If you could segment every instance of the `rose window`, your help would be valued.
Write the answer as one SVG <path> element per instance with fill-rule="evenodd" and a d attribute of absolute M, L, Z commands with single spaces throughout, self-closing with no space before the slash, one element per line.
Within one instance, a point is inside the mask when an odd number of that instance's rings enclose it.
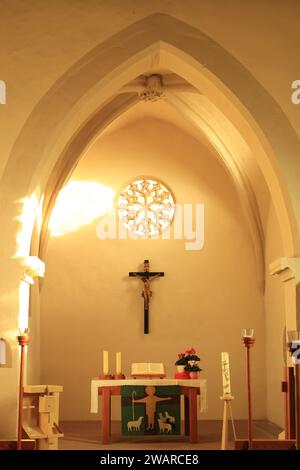
<path fill-rule="evenodd" d="M 164 184 L 157 180 L 150 178 L 141 178 L 130 183 L 119 193 L 118 204 L 119 216 L 122 223 L 131 233 L 143 237 L 160 234 L 162 230 L 168 227 L 173 219 L 175 207 L 174 199 L 169 189 Z"/>

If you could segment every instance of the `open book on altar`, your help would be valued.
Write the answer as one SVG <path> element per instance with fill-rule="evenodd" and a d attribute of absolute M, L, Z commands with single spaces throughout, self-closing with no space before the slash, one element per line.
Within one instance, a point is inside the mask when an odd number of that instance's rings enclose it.
<path fill-rule="evenodd" d="M 133 363 L 131 367 L 131 376 L 135 378 L 164 378 L 165 376 L 165 369 L 163 363 Z"/>

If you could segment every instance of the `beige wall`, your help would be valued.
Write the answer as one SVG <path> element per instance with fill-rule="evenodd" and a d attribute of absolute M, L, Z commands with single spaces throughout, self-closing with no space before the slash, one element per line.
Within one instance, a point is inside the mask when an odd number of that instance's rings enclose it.
<path fill-rule="evenodd" d="M 244 2 L 233 0 L 230 5 L 222 0 L 185 0 L 142 2 L 138 0 L 111 1 L 109 5 L 91 0 L 72 2 L 68 0 L 56 0 L 48 2 L 14 0 L 2 2 L 0 17 L 0 78 L 7 83 L 7 104 L 0 107 L 0 171 L 2 178 L 0 188 L 1 211 L 0 216 L 1 233 L 0 294 L 0 334 L 12 342 L 12 367 L 1 370 L 0 380 L 7 386 L 0 388 L 0 405 L 3 418 L 0 424 L 0 436 L 6 436 L 15 434 L 18 370 L 18 356 L 15 338 L 18 326 L 18 287 L 21 273 L 17 263 L 12 262 L 11 258 L 15 253 L 17 232 L 20 228 L 16 218 L 21 212 L 21 199 L 30 195 L 36 187 L 42 194 L 46 182 L 60 149 L 66 145 L 69 137 L 67 122 L 74 133 L 76 129 L 87 117 L 82 110 L 87 103 L 101 104 L 102 94 L 96 97 L 86 96 L 85 77 L 78 78 L 79 63 L 74 74 L 67 71 L 94 48 L 117 32 L 154 13 L 168 14 L 198 29 L 217 42 L 225 53 L 229 52 L 253 79 L 255 84 L 261 84 L 264 90 L 281 108 L 299 136 L 300 106 L 292 105 L 290 83 L 299 77 L 299 42 L 298 13 L 300 6 L 297 0 L 279 1 L 260 0 Z M 255 88 L 247 88 L 252 108 L 251 119 L 257 122 L 263 116 L 270 124 L 267 135 L 285 173 L 286 195 L 285 204 L 289 205 L 288 196 L 294 197 L 294 207 L 299 208 L 297 196 L 297 180 L 299 173 L 299 153 L 288 132 L 284 132 L 278 112 L 272 112 L 268 106 L 262 107 L 260 97 Z M 233 74 L 226 60 L 220 60 L 220 75 L 230 81 L 233 90 L 232 103 L 246 92 L 242 85 L 240 70 L 238 74 Z M 31 349 L 32 368 L 36 381 L 38 376 L 38 339 L 34 338 L 36 349 Z M 67 75 L 72 77 L 72 86 L 68 86 L 68 90 L 59 95 L 59 86 Z M 179 36 L 185 44 L 192 44 L 196 36 L 192 34 Z M 112 60 L 122 48 L 110 43 L 109 50 Z M 47 93 L 51 96 L 60 96 L 58 100 L 43 107 Z M 109 81 L 105 74 L 110 64 L 106 61 L 102 68 L 105 86 Z M 71 120 L 73 103 L 77 116 L 76 126 Z M 76 89 L 82 87 L 80 105 L 76 100 Z M 300 251 L 289 249 L 284 256 L 296 256 Z M 148 37 L 153 27 L 148 25 L 143 34 Z M 25 131 L 25 139 L 17 140 L 21 130 Z M 289 225 L 280 220 L 281 231 Z M 272 176 L 266 178 L 271 186 L 274 182 Z M 197 44 L 192 52 L 197 56 Z M 294 316 L 294 308 L 291 308 L 290 316 Z M 274 133 L 279 137 L 274 144 Z M 37 105 L 40 111 L 33 114 Z M 200 59 L 198 66 L 204 70 Z M 269 303 L 272 312 L 272 299 Z M 52 112 L 56 117 L 51 120 Z M 30 115 L 33 119 L 27 122 Z M 59 142 L 58 149 L 54 146 Z"/>
<path fill-rule="evenodd" d="M 41 327 L 41 378 L 44 383 L 61 383 L 64 387 L 62 402 L 62 418 L 72 420 L 97 418 L 89 413 L 90 378 L 100 373 L 102 349 L 110 350 L 111 366 L 114 367 L 114 353 L 119 350 L 123 352 L 124 372 L 128 375 L 131 362 L 160 361 L 165 363 L 169 377 L 173 375 L 177 352 L 194 345 L 202 357 L 203 377 L 207 378 L 209 390 L 209 412 L 205 418 L 221 418 L 222 405 L 219 398 L 221 390 L 220 352 L 229 351 L 231 358 L 233 392 L 236 397 L 234 408 L 236 418 L 246 417 L 246 389 L 244 365 L 244 351 L 240 341 L 241 329 L 246 326 L 254 326 L 258 342 L 253 353 L 253 361 L 255 417 L 265 418 L 265 366 L 264 313 L 263 298 L 257 282 L 255 260 L 237 196 L 230 179 L 216 157 L 198 142 L 175 127 L 154 119 L 146 119 L 119 130 L 95 142 L 72 175 L 73 180 L 88 180 L 101 182 L 117 190 L 132 177 L 147 174 L 159 177 L 171 187 L 178 203 L 201 202 L 205 203 L 205 246 L 201 252 L 184 251 L 184 242 L 180 240 L 129 241 L 115 240 L 100 241 L 96 236 L 96 222 L 67 235 L 50 239 L 47 258 L 47 272 L 42 292 Z M 128 271 L 137 269 L 144 258 L 150 258 L 153 269 L 165 270 L 167 277 L 154 281 L 151 311 L 151 333 L 144 337 L 142 330 L 142 301 L 138 282 L 127 277 Z"/>
<path fill-rule="evenodd" d="M 234 0 L 229 3 L 222 0 L 171 0 L 153 0 L 149 2 L 137 0 L 115 0 L 108 3 L 89 0 L 72 2 L 68 0 L 55 0 L 48 2 L 27 1 L 25 6 L 23 0 L 2 1 L 1 10 L 0 49 L 1 79 L 6 81 L 8 89 L 8 106 L 1 108 L 0 122 L 6 129 L 5 138 L 0 141 L 1 158 L 0 163 L 1 172 L 18 133 L 33 108 L 56 80 L 81 57 L 97 45 L 121 29 L 153 13 L 161 13 L 171 15 L 206 33 L 234 55 L 260 82 L 277 101 L 294 125 L 295 130 L 299 133 L 299 106 L 292 105 L 290 83 L 299 77 L 299 63 L 296 59 L 299 54 L 299 34 L 298 21 L 300 4 L 297 0 L 272 0 L 241 1 Z"/>

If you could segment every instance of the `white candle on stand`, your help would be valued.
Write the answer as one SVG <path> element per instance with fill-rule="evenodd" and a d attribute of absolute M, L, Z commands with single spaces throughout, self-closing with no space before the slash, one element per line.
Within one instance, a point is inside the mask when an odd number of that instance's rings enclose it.
<path fill-rule="evenodd" d="M 109 371 L 109 364 L 108 351 L 103 351 L 103 373 L 104 375 L 108 375 Z"/>
<path fill-rule="evenodd" d="M 226 395 L 231 395 L 230 373 L 229 362 L 229 356 L 228 352 L 222 352 L 221 355 L 222 370 L 223 390 L 223 394 Z"/>
<path fill-rule="evenodd" d="M 116 374 L 121 374 L 122 370 L 121 365 L 121 352 L 117 352 L 116 355 Z"/>
<path fill-rule="evenodd" d="M 243 329 L 242 332 L 242 336 L 245 338 L 253 338 L 254 333 L 254 329 L 248 328 L 247 329 Z"/>

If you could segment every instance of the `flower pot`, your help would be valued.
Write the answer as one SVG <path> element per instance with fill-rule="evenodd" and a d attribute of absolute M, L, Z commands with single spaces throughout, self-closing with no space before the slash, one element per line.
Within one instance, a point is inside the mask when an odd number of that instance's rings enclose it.
<path fill-rule="evenodd" d="M 189 373 L 184 370 L 185 366 L 183 365 L 177 365 L 177 372 L 175 373 L 175 377 L 176 379 L 185 380 L 189 379 Z"/>
<path fill-rule="evenodd" d="M 193 371 L 189 372 L 189 375 L 190 379 L 198 379 L 199 375 L 199 372 L 197 371 Z"/>

